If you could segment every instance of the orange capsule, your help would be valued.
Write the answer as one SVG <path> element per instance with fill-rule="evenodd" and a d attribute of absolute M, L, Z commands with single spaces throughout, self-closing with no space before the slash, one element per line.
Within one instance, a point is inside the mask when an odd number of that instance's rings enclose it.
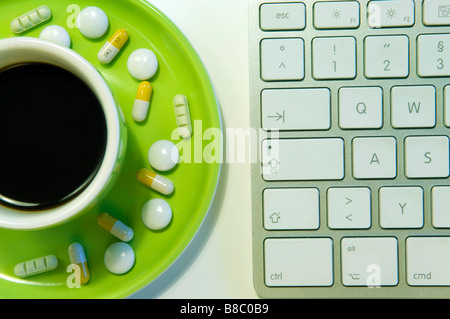
<path fill-rule="evenodd" d="M 151 83 L 147 81 L 144 81 L 139 84 L 135 100 L 133 106 L 132 112 L 132 116 L 135 121 L 140 122 L 144 120 L 147 116 L 150 101 L 152 92 L 152 87 Z"/>
<path fill-rule="evenodd" d="M 79 272 L 80 276 L 79 275 L 79 280 L 81 284 L 85 284 L 89 281 L 90 277 L 89 268 L 88 270 L 87 260 L 85 255 L 84 250 L 82 245 L 78 243 L 73 243 L 68 247 L 69 256 L 71 263 L 71 264 L 75 265 L 79 268 Z"/>
<path fill-rule="evenodd" d="M 106 64 L 110 63 L 114 58 L 123 46 L 127 41 L 129 37 L 127 30 L 123 29 L 118 29 L 114 34 L 103 46 L 98 53 L 98 59 L 101 63 Z"/>

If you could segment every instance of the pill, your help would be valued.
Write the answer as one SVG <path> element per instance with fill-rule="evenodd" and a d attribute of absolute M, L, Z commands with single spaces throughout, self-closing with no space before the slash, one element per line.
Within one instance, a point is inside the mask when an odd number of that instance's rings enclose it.
<path fill-rule="evenodd" d="M 142 81 L 151 78 L 156 72 L 158 68 L 158 61 L 156 55 L 149 49 L 142 48 L 134 51 L 130 54 L 127 63 L 127 67 L 130 74 L 134 78 Z"/>
<path fill-rule="evenodd" d="M 172 210 L 169 204 L 165 200 L 156 198 L 150 200 L 145 203 L 142 209 L 142 214 L 141 212 L 143 222 L 146 227 L 152 230 L 160 230 L 166 227 L 170 222 L 172 218 Z"/>
<path fill-rule="evenodd" d="M 174 189 L 174 186 L 172 182 L 166 178 L 147 169 L 143 168 L 138 171 L 137 176 L 138 181 L 151 188 L 165 195 L 168 195 L 172 193 Z"/>
<path fill-rule="evenodd" d="M 12 20 L 10 24 L 11 31 L 15 33 L 21 33 L 31 28 L 48 20 L 51 16 L 51 11 L 48 7 L 44 5 L 30 11 Z"/>
<path fill-rule="evenodd" d="M 148 81 L 144 81 L 139 84 L 135 100 L 133 105 L 132 112 L 132 116 L 135 121 L 140 122 L 144 120 L 147 116 L 150 101 L 152 92 L 152 85 Z"/>
<path fill-rule="evenodd" d="M 104 11 L 97 7 L 93 6 L 89 6 L 81 10 L 77 18 L 77 25 L 80 32 L 86 37 L 92 39 L 96 39 L 104 35 L 107 30 L 109 25 L 109 21 L 107 16 Z"/>
<path fill-rule="evenodd" d="M 123 274 L 129 271 L 133 266 L 135 262 L 135 255 L 133 250 L 131 246 L 125 243 L 121 242 L 117 242 L 110 245 L 106 250 L 104 256 L 104 263 L 107 269 L 111 272 L 115 274 Z"/>
<path fill-rule="evenodd" d="M 189 107 L 187 98 L 183 95 L 179 94 L 174 97 L 173 101 L 177 127 L 178 127 L 178 132 L 181 137 L 186 138 L 190 137 L 192 134 L 192 127 L 191 123 Z"/>
<path fill-rule="evenodd" d="M 40 39 L 42 39 L 60 44 L 66 47 L 70 47 L 71 43 L 70 35 L 68 33 L 63 27 L 56 25 L 52 25 L 47 27 L 42 30 L 39 36 Z"/>
<path fill-rule="evenodd" d="M 78 243 L 73 243 L 71 244 L 70 244 L 68 249 L 70 261 L 72 265 L 75 265 L 79 270 L 79 271 L 75 273 L 79 273 L 79 281 L 81 284 L 85 284 L 89 281 L 90 277 L 90 275 L 84 250 L 82 245 Z"/>
<path fill-rule="evenodd" d="M 101 213 L 97 219 L 99 225 L 121 240 L 126 242 L 130 241 L 133 237 L 134 233 L 132 229 L 116 218 L 112 216 L 107 213 Z"/>
<path fill-rule="evenodd" d="M 46 256 L 27 261 L 17 264 L 14 268 L 14 274 L 19 277 L 24 278 L 30 276 L 35 275 L 49 271 L 55 269 L 58 265 L 58 259 L 53 255 L 48 255 Z"/>
<path fill-rule="evenodd" d="M 167 171 L 171 169 L 178 163 L 179 157 L 179 153 L 178 149 L 174 143 L 168 140 L 159 140 L 151 145 L 148 152 L 148 159 L 151 166 L 155 169 L 161 171 Z"/>
<path fill-rule="evenodd" d="M 127 41 L 129 37 L 127 30 L 123 29 L 118 29 L 114 34 L 103 46 L 98 53 L 98 59 L 101 63 L 106 64 L 110 63 L 118 53 Z"/>

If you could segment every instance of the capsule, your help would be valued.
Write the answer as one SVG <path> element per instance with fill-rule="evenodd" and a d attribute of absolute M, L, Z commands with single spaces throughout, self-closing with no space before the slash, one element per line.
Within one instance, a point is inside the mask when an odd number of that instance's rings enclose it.
<path fill-rule="evenodd" d="M 97 219 L 99 225 L 121 240 L 126 242 L 130 241 L 133 237 L 134 233 L 132 229 L 116 218 L 112 216 L 107 213 L 101 213 Z"/>
<path fill-rule="evenodd" d="M 150 101 L 152 92 L 152 87 L 151 83 L 147 81 L 144 81 L 139 84 L 137 92 L 132 111 L 132 116 L 135 121 L 140 122 L 144 120 L 147 116 Z"/>
<path fill-rule="evenodd" d="M 35 275 L 49 271 L 55 269 L 58 265 L 58 259 L 53 255 L 48 255 L 46 256 L 27 261 L 17 264 L 14 268 L 14 274 L 19 277 L 24 278 L 30 276 Z"/>
<path fill-rule="evenodd" d="M 43 5 L 24 14 L 12 20 L 10 24 L 10 28 L 12 32 L 17 33 L 21 33 L 27 30 L 48 20 L 51 16 L 51 10 L 47 6 Z"/>
<path fill-rule="evenodd" d="M 87 260 L 85 255 L 84 250 L 82 245 L 78 243 L 71 243 L 73 244 L 69 245 L 68 251 L 71 264 L 77 265 L 78 266 L 80 271 L 79 270 L 80 277 L 79 279 L 81 284 L 85 284 L 89 281 L 90 277 L 89 268 L 88 270 Z"/>
<path fill-rule="evenodd" d="M 189 109 L 188 101 L 186 96 L 179 94 L 174 97 L 173 101 L 176 120 L 179 135 L 185 138 L 189 138 L 192 134 L 192 128 Z"/>
<path fill-rule="evenodd" d="M 137 177 L 138 181 L 151 188 L 165 195 L 168 195 L 172 193 L 174 189 L 174 186 L 172 182 L 166 178 L 147 169 L 143 168 L 138 171 Z"/>
<path fill-rule="evenodd" d="M 110 63 L 114 58 L 129 38 L 128 32 L 124 29 L 118 29 L 114 34 L 103 46 L 98 53 L 98 59 L 101 63 L 106 64 Z"/>

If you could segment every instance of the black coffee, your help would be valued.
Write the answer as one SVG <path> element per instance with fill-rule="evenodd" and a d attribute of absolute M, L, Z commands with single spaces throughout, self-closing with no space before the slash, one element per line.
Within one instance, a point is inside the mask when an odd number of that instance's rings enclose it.
<path fill-rule="evenodd" d="M 61 68 L 47 64 L 33 63 L 19 65 L 3 70 L 0 74 L 0 202 L 6 205 L 32 210 L 38 210 L 58 205 L 72 198 L 89 184 L 99 168 L 105 152 L 107 131 L 104 113 L 98 100 L 90 88 L 75 75 Z"/>

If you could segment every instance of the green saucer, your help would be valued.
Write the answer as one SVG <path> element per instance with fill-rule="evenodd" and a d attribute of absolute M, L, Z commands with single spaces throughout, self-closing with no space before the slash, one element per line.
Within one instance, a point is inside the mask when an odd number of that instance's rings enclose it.
<path fill-rule="evenodd" d="M 76 10 L 92 5 L 92 1 L 79 0 L 75 5 L 69 2 L 57 0 L 39 1 L 1 1 L 0 14 L 3 22 L 0 26 L 0 38 L 19 36 L 38 37 L 43 28 L 53 24 L 62 26 L 69 32 L 72 42 L 71 48 L 92 63 L 107 81 L 123 111 L 127 123 L 128 135 L 127 153 L 124 167 L 118 180 L 111 192 L 98 206 L 77 219 L 49 229 L 33 231 L 16 231 L 0 229 L 0 298 L 122 298 L 130 295 L 151 282 L 165 271 L 185 249 L 195 235 L 207 214 L 213 199 L 220 174 L 222 143 L 213 133 L 222 130 L 219 108 L 213 88 L 204 66 L 189 42 L 170 20 L 144 0 L 97 0 L 94 4 L 106 12 L 110 23 L 108 31 L 99 40 L 86 39 L 75 26 Z M 169 196 L 164 196 L 141 184 L 136 179 L 136 173 L 141 168 L 151 168 L 147 159 L 148 148 L 155 142 L 162 139 L 171 140 L 181 148 L 183 161 L 170 171 L 160 174 L 173 181 L 176 190 Z M 140 48 L 148 48 L 156 54 L 159 62 L 159 71 L 149 80 L 154 87 L 147 120 L 138 124 L 130 116 L 139 81 L 131 78 L 126 65 L 129 54 Z M 107 212 L 134 229 L 134 237 L 129 243 L 135 252 L 136 260 L 132 269 L 124 275 L 111 274 L 106 268 L 103 261 L 105 250 L 110 244 L 120 241 L 97 224 L 97 217 L 100 212 Z M 173 218 L 167 228 L 159 231 L 152 231 L 146 228 L 141 219 L 141 210 L 145 202 L 153 198 L 163 198 L 172 206 Z M 70 278 L 68 247 L 73 242 L 80 242 L 84 247 L 91 276 L 89 283 L 77 288 L 67 284 Z M 176 124 L 172 101 L 176 94 L 183 94 L 188 98 L 192 123 L 196 123 L 191 140 L 172 139 Z M 9 28 L 9 21 L 41 5 L 47 5 L 52 11 L 51 19 L 42 24 L 19 35 L 14 34 Z M 14 266 L 21 262 L 45 256 L 53 253 L 58 259 L 60 265 L 54 270 L 23 279 L 14 275 Z M 97 53 L 103 45 L 120 27 L 128 30 L 130 38 L 111 64 L 103 65 L 97 61 Z M 214 161 L 204 156 L 212 153 Z"/>

